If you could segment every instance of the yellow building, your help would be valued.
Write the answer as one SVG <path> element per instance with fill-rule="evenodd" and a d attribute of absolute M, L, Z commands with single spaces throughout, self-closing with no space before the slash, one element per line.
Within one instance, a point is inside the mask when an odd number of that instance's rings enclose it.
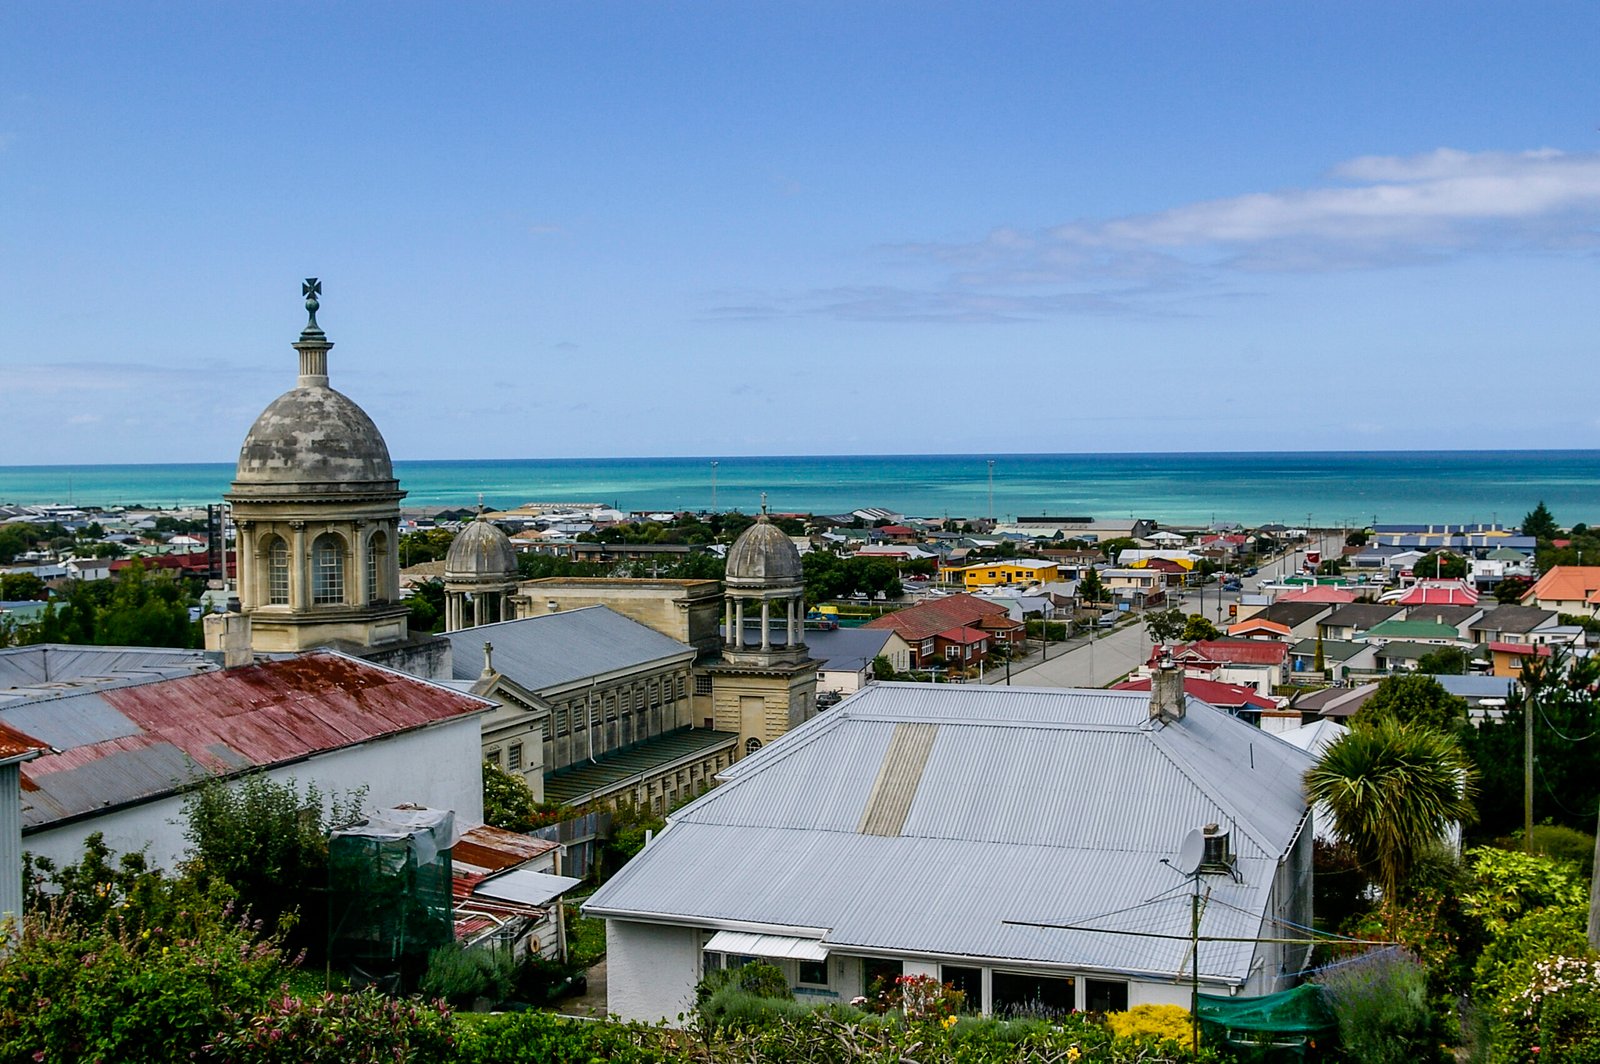
<path fill-rule="evenodd" d="M 958 567 L 945 568 L 940 571 L 940 582 L 967 590 L 996 586 L 1056 582 L 1060 580 L 1059 563 L 1052 561 L 1013 560 L 982 563 Z"/>

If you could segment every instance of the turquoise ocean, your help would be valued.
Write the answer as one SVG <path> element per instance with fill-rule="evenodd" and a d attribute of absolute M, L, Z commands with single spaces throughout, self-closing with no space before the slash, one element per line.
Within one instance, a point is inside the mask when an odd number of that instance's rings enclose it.
<path fill-rule="evenodd" d="M 830 456 L 396 461 L 407 507 L 466 506 L 482 497 L 494 509 L 531 501 L 605 503 L 630 511 L 712 508 L 714 460 L 716 508 L 754 511 L 766 491 L 774 512 L 837 513 L 870 505 L 914 516 L 987 516 L 990 512 L 989 462 L 993 461 L 992 513 L 1001 519 L 1044 514 L 1107 518 L 1133 515 L 1179 524 L 1218 521 L 1361 526 L 1374 522 L 1516 522 L 1542 499 L 1561 523 L 1600 523 L 1600 451 L 1543 451 Z M 203 464 L 0 467 L 0 504 L 173 505 L 218 502 L 233 475 L 231 464 Z"/>

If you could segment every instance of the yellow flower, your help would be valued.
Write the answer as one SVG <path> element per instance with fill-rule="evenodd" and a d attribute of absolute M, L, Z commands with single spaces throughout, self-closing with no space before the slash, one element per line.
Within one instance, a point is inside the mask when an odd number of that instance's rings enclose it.
<path fill-rule="evenodd" d="M 1067 1060 L 1070 1062 L 1075 1062 L 1079 1060 L 1081 1056 L 1081 1051 L 1076 1045 L 1069 1047 L 1067 1054 Z"/>
<path fill-rule="evenodd" d="M 944 1028 L 948 1029 L 954 1026 L 957 1021 L 957 1016 L 951 1015 L 946 1017 L 941 1021 Z"/>

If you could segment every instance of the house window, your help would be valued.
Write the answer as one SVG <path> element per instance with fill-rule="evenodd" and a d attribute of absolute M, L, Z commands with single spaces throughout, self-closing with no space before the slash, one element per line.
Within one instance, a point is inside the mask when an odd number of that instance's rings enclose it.
<path fill-rule="evenodd" d="M 563 736 L 569 733 L 570 716 L 568 711 L 563 709 L 557 709 L 554 714 L 555 731 L 558 736 Z"/>
<path fill-rule="evenodd" d="M 940 977 L 942 981 L 952 985 L 954 989 L 964 994 L 963 1011 L 974 1014 L 981 1014 L 983 1010 L 982 975 L 982 968 L 944 965 L 941 969 Z"/>
<path fill-rule="evenodd" d="M 1098 1013 L 1121 1012 L 1128 1010 L 1128 984 L 1124 981 L 1087 979 L 1085 989 L 1086 1011 Z"/>
<path fill-rule="evenodd" d="M 713 692 L 713 684 L 712 677 L 708 674 L 700 674 L 695 677 L 695 694 L 703 696 L 710 696 Z"/>
<path fill-rule="evenodd" d="M 268 589 L 268 604 L 284 605 L 289 603 L 289 575 L 288 546 L 282 538 L 273 536 L 267 553 Z"/>
<path fill-rule="evenodd" d="M 496 749 L 489 750 L 485 756 L 485 760 L 497 768 L 500 766 L 500 752 L 497 747 Z"/>
<path fill-rule="evenodd" d="M 315 540 L 312 551 L 312 603 L 316 605 L 339 604 L 344 603 L 344 546 L 341 537 L 331 533 L 325 533 Z"/>
<path fill-rule="evenodd" d="M 522 768 L 523 756 L 523 747 L 521 743 L 511 744 L 508 750 L 507 763 L 509 769 L 514 770 L 518 770 Z"/>
<path fill-rule="evenodd" d="M 929 656 L 933 654 L 935 649 L 933 640 L 926 640 L 921 644 L 920 653 L 923 656 Z"/>
<path fill-rule="evenodd" d="M 367 553 L 367 579 L 368 601 L 373 603 L 387 601 L 387 590 L 378 582 L 381 569 L 380 560 L 388 555 L 387 539 L 384 533 L 379 532 L 370 537 Z"/>
<path fill-rule="evenodd" d="M 799 960 L 798 965 L 798 982 L 802 985 L 825 987 L 828 985 L 828 966 L 826 961 L 819 961 Z"/>
<path fill-rule="evenodd" d="M 945 649 L 947 659 L 959 659 L 961 652 L 961 647 L 952 644 L 947 646 Z"/>
<path fill-rule="evenodd" d="M 755 753 L 761 747 L 762 743 L 760 739 L 752 736 L 746 743 L 746 753 L 751 754 Z"/>
<path fill-rule="evenodd" d="M 993 1014 L 998 1018 L 1033 1017 L 1047 1019 L 1062 1016 L 1076 1009 L 1076 986 L 1073 977 L 1046 976 L 1039 974 L 994 971 L 991 977 L 991 987 L 993 995 Z"/>

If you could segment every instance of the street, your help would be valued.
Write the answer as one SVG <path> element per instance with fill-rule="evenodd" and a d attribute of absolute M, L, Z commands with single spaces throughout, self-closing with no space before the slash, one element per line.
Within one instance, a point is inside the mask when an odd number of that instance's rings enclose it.
<path fill-rule="evenodd" d="M 1010 685 L 1044 687 L 1103 687 L 1147 661 L 1152 646 L 1146 626 L 1141 619 L 1108 632 L 1049 645 L 1049 660 L 1040 660 L 1036 653 L 1011 666 Z M 1221 592 L 1217 584 L 1187 592 L 1175 603 L 1187 613 L 1203 613 L 1225 631 L 1229 604 L 1238 602 L 1239 592 Z M 1256 592 L 1262 584 L 1290 574 L 1303 562 L 1304 548 L 1292 551 L 1260 567 L 1258 575 L 1243 579 L 1245 593 Z M 1336 535 L 1322 537 L 1319 544 L 1323 557 L 1337 557 L 1343 541 Z M 1006 685 L 1008 677 L 1003 666 L 989 670 L 981 682 Z"/>

